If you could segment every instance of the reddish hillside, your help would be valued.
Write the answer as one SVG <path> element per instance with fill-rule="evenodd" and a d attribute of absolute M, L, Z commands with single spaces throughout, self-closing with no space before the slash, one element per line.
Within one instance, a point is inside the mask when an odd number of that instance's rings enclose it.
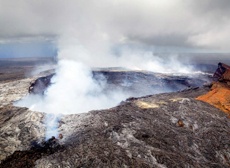
<path fill-rule="evenodd" d="M 196 100 L 200 100 L 208 103 L 220 109 L 229 115 L 230 118 L 230 88 L 227 84 L 219 82 L 214 82 L 216 83 L 213 83 L 211 90 L 207 93 L 196 98 L 198 99 Z"/>

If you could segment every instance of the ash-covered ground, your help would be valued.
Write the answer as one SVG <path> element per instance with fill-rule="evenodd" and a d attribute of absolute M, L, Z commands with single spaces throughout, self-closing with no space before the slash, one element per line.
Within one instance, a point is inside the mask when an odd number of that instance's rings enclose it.
<path fill-rule="evenodd" d="M 95 78 L 102 74 L 107 81 L 106 89 L 109 90 L 117 87 L 130 94 L 131 98 L 124 100 L 117 106 L 102 110 L 94 110 L 87 113 L 65 115 L 58 121 L 58 132 L 64 136 L 61 138 L 55 137 L 59 146 L 51 147 L 42 144 L 46 143 L 45 138 L 46 125 L 45 121 L 45 113 L 37 111 L 32 111 L 24 107 L 16 107 L 12 104 L 18 100 L 27 95 L 30 83 L 42 76 L 46 76 L 53 73 L 52 71 L 46 71 L 40 74 L 24 76 L 23 72 L 28 72 L 28 67 L 22 66 L 15 66 L 14 69 L 21 68 L 22 73 L 18 74 L 11 67 L 2 71 L 0 77 L 0 91 L 1 95 L 0 100 L 0 167 L 98 167 L 230 167 L 230 122 L 225 113 L 208 104 L 194 99 L 200 95 L 206 93 L 209 89 L 208 85 L 204 87 L 203 85 L 209 84 L 211 80 L 210 74 L 177 75 L 175 76 L 159 74 L 143 71 L 132 71 L 116 69 L 98 69 L 93 72 Z M 162 92 L 173 92 L 169 93 L 155 94 Z M 132 96 L 143 96 L 138 98 Z"/>

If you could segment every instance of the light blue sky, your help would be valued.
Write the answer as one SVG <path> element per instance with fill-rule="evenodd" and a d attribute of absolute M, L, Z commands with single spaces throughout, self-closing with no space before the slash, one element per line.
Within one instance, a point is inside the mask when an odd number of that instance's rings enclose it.
<path fill-rule="evenodd" d="M 54 44 L 49 42 L 36 42 L 32 41 L 34 42 L 28 42 L 20 43 L 16 42 L 14 43 L 10 43 L 0 44 L 0 58 L 10 58 L 27 57 L 52 57 L 56 56 L 57 52 L 57 50 Z"/>

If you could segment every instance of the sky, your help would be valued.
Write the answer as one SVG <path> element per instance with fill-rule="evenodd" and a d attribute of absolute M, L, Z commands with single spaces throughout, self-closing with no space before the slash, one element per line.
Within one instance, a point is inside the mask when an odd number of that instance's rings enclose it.
<path fill-rule="evenodd" d="M 204 0 L 200 1 L 196 0 L 115 0 L 41 0 L 0 0 L 0 57 L 46 56 L 53 56 L 59 50 L 68 44 L 72 44 L 84 47 L 88 51 L 97 55 L 115 54 L 119 53 L 120 48 L 140 48 L 157 52 L 229 52 L 230 48 L 230 0 Z"/>

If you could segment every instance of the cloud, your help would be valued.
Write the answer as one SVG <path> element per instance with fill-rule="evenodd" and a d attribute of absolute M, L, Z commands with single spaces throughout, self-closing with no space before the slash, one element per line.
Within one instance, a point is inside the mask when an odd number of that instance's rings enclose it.
<path fill-rule="evenodd" d="M 145 0 L 141 1 L 135 0 L 97 0 L 69 0 L 65 1 L 59 0 L 39 0 L 35 1 L 27 0 L 0 0 L 0 39 L 22 39 L 28 37 L 38 38 L 39 37 L 45 37 L 54 40 L 68 36 L 74 35 L 83 46 L 87 47 L 91 52 L 101 54 L 100 51 L 105 50 L 112 46 L 117 44 L 138 43 L 151 46 L 169 46 L 213 49 L 223 51 L 229 50 L 230 45 L 229 41 L 230 35 L 228 32 L 230 25 L 229 4 L 229 0 L 206 0 L 199 2 L 191 0 L 186 1 L 180 0 Z"/>
<path fill-rule="evenodd" d="M 219 1 L 213 0 L 203 0 L 198 3 L 195 1 L 188 1 L 188 5 L 197 13 L 194 14 L 211 15 L 215 15 L 219 14 L 219 16 L 225 17 L 225 15 L 230 13 L 229 8 L 230 10 L 230 1 L 228 0 L 217 0 Z"/>

